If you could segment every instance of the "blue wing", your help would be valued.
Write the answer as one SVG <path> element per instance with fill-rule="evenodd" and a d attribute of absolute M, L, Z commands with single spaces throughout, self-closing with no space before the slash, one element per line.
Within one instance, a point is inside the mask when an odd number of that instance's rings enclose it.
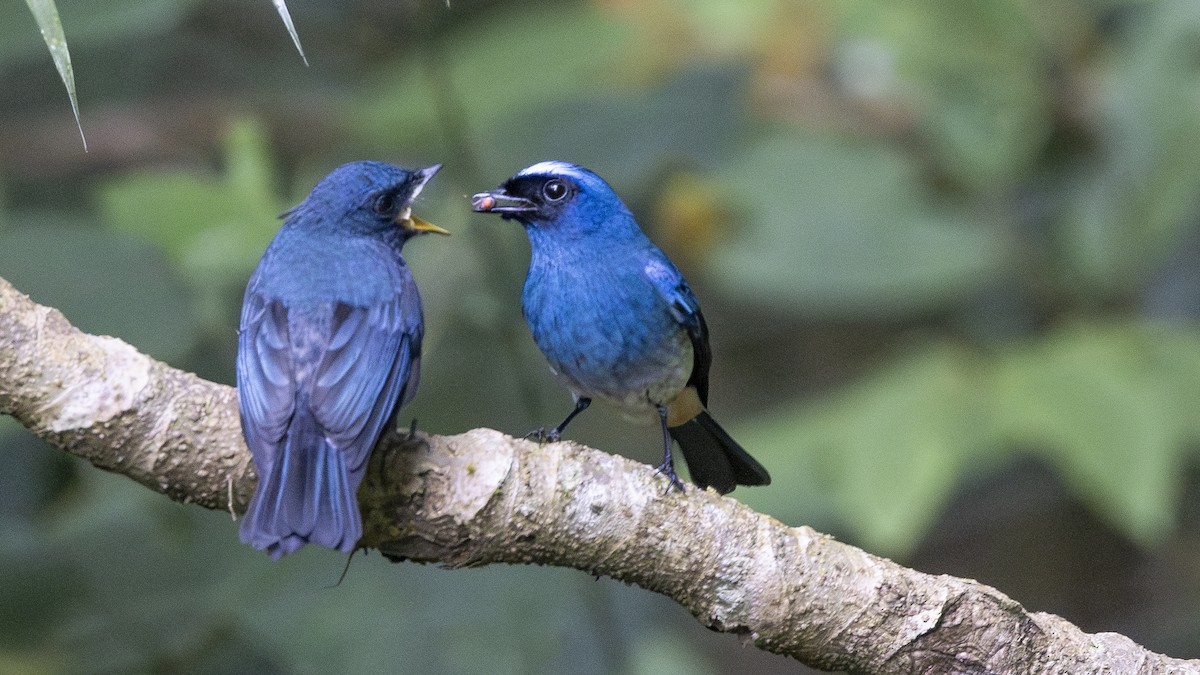
<path fill-rule="evenodd" d="M 330 336 L 326 349 L 312 376 L 310 399 L 311 409 L 330 443 L 342 452 L 347 468 L 352 476 L 359 474 L 372 448 L 395 411 L 415 395 L 419 378 L 420 351 L 423 332 L 415 289 L 366 308 L 337 304 L 333 309 Z"/>
<path fill-rule="evenodd" d="M 302 303 L 294 307 L 251 288 L 244 302 L 238 361 L 238 388 L 243 430 L 258 469 L 260 483 L 242 526 L 242 539 L 279 557 L 311 542 L 349 552 L 362 534 L 355 496 L 372 448 L 397 410 L 414 396 L 419 378 L 419 356 L 423 332 L 420 302 L 410 278 L 400 277 L 395 293 L 366 307 L 337 302 Z"/>
<path fill-rule="evenodd" d="M 257 293 L 247 293 L 243 304 L 237 364 L 237 385 L 243 433 L 261 475 L 269 474 L 274 462 L 277 446 L 282 442 L 293 414 L 296 391 L 290 358 L 287 308 L 280 302 Z"/>
<path fill-rule="evenodd" d="M 419 378 L 420 351 L 423 332 L 415 289 L 366 308 L 339 303 L 323 303 L 314 311 L 298 313 L 279 301 L 260 294 L 248 294 L 243 308 L 242 329 L 239 338 L 238 385 L 244 432 L 261 472 L 273 462 L 272 450 L 280 443 L 296 410 L 297 401 L 304 401 L 330 443 L 343 452 L 349 469 L 359 468 L 394 410 L 408 402 L 415 394 Z M 310 345 L 324 343 L 313 364 Z"/>
<path fill-rule="evenodd" d="M 678 442 L 686 460 L 693 482 L 702 487 L 711 486 L 724 495 L 739 485 L 766 485 L 770 483 L 769 473 L 717 423 L 706 410 L 702 409 L 690 419 L 669 429 L 671 436 Z M 695 387 L 702 406 L 707 406 L 708 390 L 708 374 L 712 358 L 707 328 L 697 300 L 681 273 L 666 258 L 652 258 L 645 268 L 646 276 L 666 303 L 675 319 L 687 330 L 694 352 L 694 366 L 687 385 Z"/>
<path fill-rule="evenodd" d="M 654 255 L 644 269 L 645 275 L 660 296 L 666 303 L 672 315 L 687 332 L 693 348 L 694 362 L 688 385 L 696 388 L 702 404 L 707 406 L 708 390 L 708 375 L 712 358 L 707 326 L 700 308 L 699 303 L 687 282 L 676 267 L 660 253 L 658 257 Z"/>

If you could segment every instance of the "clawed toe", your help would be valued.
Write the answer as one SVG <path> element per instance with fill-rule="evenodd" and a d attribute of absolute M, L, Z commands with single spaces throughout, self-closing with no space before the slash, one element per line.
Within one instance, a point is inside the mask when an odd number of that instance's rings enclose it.
<path fill-rule="evenodd" d="M 527 440 L 534 440 L 541 444 L 558 442 L 560 439 L 560 434 L 555 428 L 548 431 L 543 427 L 540 427 L 527 433 L 523 438 Z"/>
<path fill-rule="evenodd" d="M 668 484 L 664 494 L 669 493 L 672 489 L 676 489 L 681 493 L 685 492 L 685 488 L 684 484 L 675 471 L 672 465 L 668 463 L 657 466 L 655 473 L 664 475 L 668 480 Z"/>

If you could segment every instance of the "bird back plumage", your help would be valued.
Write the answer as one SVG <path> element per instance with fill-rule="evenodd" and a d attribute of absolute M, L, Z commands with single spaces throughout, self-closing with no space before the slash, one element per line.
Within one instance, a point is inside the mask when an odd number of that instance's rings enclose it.
<path fill-rule="evenodd" d="M 380 163 L 362 162 L 341 167 L 320 183 L 303 205 L 288 212 L 286 223 L 268 248 L 248 285 L 243 302 L 237 366 L 239 401 L 244 435 L 258 471 L 259 484 L 241 526 L 241 540 L 278 558 L 311 542 L 348 553 L 356 546 L 363 532 L 356 496 L 370 452 L 401 406 L 414 396 L 418 384 L 423 322 L 418 291 L 400 252 L 407 235 L 393 219 L 406 204 L 398 203 L 394 214 L 370 210 L 377 193 L 409 184 L 412 173 Z M 334 230 L 325 219 L 343 219 L 343 231 Z"/>

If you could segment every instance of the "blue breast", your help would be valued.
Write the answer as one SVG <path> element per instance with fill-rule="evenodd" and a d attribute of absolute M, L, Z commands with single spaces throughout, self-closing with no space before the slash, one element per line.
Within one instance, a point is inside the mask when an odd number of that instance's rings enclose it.
<path fill-rule="evenodd" d="M 603 251 L 575 251 L 571 246 L 541 245 L 534 239 L 532 259 L 523 294 L 524 313 L 535 340 L 555 371 L 580 396 L 608 399 L 626 407 L 646 408 L 667 401 L 684 386 L 693 363 L 689 338 L 644 274 L 645 262 L 657 251 L 647 250 L 648 240 L 631 245 L 611 247 Z"/>

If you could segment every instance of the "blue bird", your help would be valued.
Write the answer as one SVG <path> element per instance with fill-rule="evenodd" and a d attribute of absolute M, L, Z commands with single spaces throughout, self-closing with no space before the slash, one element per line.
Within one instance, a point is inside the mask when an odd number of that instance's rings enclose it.
<path fill-rule="evenodd" d="M 410 237 L 426 232 L 449 233 L 411 215 L 411 204 L 440 166 L 411 171 L 380 162 L 359 161 L 340 166 L 319 182 L 305 200 L 282 215 L 284 222 L 249 281 L 242 306 L 237 361 L 237 384 L 243 433 L 257 469 L 259 483 L 240 527 L 240 539 L 278 559 L 310 542 L 345 552 L 352 552 L 363 532 L 356 496 L 371 449 L 402 406 L 416 394 L 424 323 L 418 290 L 400 250 Z"/>
<path fill-rule="evenodd" d="M 605 181 L 587 168 L 550 160 L 523 169 L 495 191 L 476 194 L 472 199 L 474 211 L 498 214 L 523 223 L 531 244 L 531 260 L 523 291 L 523 311 L 533 337 L 555 373 L 573 393 L 576 406 L 556 428 L 533 433 L 556 442 L 567 425 L 595 399 L 606 400 L 635 415 L 656 414 L 663 430 L 663 462 L 658 468 L 677 488 L 682 488 L 672 462 L 672 438 L 679 443 L 694 482 L 702 488 L 711 486 L 724 495 L 740 485 L 768 485 L 770 474 L 718 425 L 706 409 L 711 359 L 708 330 L 697 299 L 678 269 L 644 234 L 628 209 Z"/>

